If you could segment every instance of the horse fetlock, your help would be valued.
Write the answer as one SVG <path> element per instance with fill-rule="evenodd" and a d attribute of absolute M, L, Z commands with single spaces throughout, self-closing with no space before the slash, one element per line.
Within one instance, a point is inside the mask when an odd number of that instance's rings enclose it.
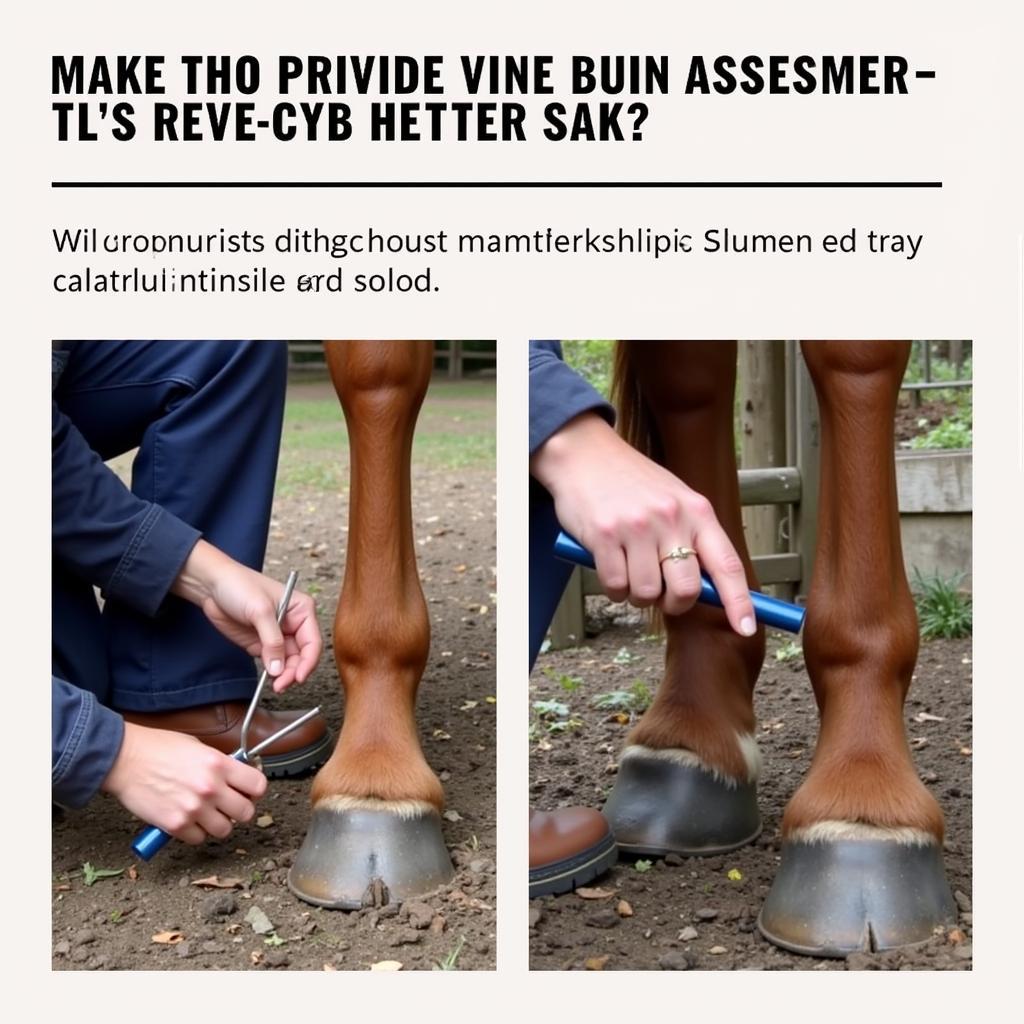
<path fill-rule="evenodd" d="M 816 758 L 806 779 L 794 795 L 784 813 L 782 831 L 785 838 L 812 838 L 817 841 L 857 834 L 882 839 L 886 838 L 906 841 L 915 836 L 920 840 L 941 843 L 944 831 L 943 815 L 936 800 L 917 776 L 907 752 L 898 750 L 887 752 L 877 752 L 869 756 L 844 756 L 837 754 Z"/>
<path fill-rule="evenodd" d="M 370 746 L 360 743 L 347 744 L 344 728 L 336 751 L 314 780 L 311 795 L 313 805 L 340 800 L 371 801 L 408 809 L 412 806 L 428 806 L 440 811 L 444 805 L 443 788 L 438 778 L 427 763 L 415 739 L 393 744 Z"/>

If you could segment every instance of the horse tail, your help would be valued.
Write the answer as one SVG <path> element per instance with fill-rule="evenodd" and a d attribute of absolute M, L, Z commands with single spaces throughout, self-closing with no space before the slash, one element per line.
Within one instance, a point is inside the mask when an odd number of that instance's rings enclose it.
<path fill-rule="evenodd" d="M 620 341 L 615 342 L 611 388 L 611 399 L 618 412 L 617 427 L 620 436 L 640 452 L 655 461 L 663 461 L 662 446 L 655 421 L 648 404 L 642 393 L 632 354 L 635 342 Z"/>

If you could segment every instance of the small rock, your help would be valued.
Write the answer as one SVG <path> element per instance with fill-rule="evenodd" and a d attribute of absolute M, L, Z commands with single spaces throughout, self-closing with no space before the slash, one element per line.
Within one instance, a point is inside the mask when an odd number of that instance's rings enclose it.
<path fill-rule="evenodd" d="M 398 917 L 400 908 L 398 904 L 387 904 L 379 909 L 377 916 L 379 920 L 384 920 Z"/>
<path fill-rule="evenodd" d="M 684 858 L 678 854 L 670 851 L 664 858 L 664 861 L 666 865 L 674 867 L 682 866 L 684 862 Z"/>
<path fill-rule="evenodd" d="M 266 967 L 273 968 L 285 967 L 289 965 L 290 961 L 287 953 L 279 949 L 271 949 L 266 952 L 263 961 Z"/>
<path fill-rule="evenodd" d="M 708 950 L 710 955 L 721 955 L 727 953 L 728 951 L 726 947 L 719 945 L 715 945 Z"/>
<path fill-rule="evenodd" d="M 615 927 L 620 924 L 620 917 L 613 908 L 606 908 L 587 915 L 584 922 L 589 926 L 597 928 L 608 929 Z"/>
<path fill-rule="evenodd" d="M 421 941 L 422 937 L 422 933 L 413 928 L 402 928 L 391 939 L 388 944 L 392 947 L 415 944 Z"/>
<path fill-rule="evenodd" d="M 959 890 L 954 892 L 954 899 L 959 909 L 963 913 L 968 913 L 972 912 L 972 904 L 971 900 L 966 894 Z"/>
<path fill-rule="evenodd" d="M 447 926 L 446 920 L 442 915 L 438 914 L 431 919 L 429 930 L 431 934 L 440 934 L 444 932 Z"/>
<path fill-rule="evenodd" d="M 435 914 L 434 909 L 428 904 L 422 901 L 413 900 L 404 902 L 402 912 L 414 929 L 423 929 L 428 928 Z"/>
<path fill-rule="evenodd" d="M 543 910 L 540 906 L 529 907 L 528 918 L 528 926 L 535 929 L 543 918 Z"/>
<path fill-rule="evenodd" d="M 268 859 L 264 861 L 262 870 L 265 872 L 271 872 L 277 869 L 278 866 L 275 860 L 271 859 Z"/>
<path fill-rule="evenodd" d="M 603 971 L 611 957 L 608 953 L 603 955 L 587 958 L 584 963 L 585 969 L 592 971 Z"/>
<path fill-rule="evenodd" d="M 71 954 L 71 960 L 76 963 L 83 963 L 89 959 L 90 955 L 89 949 L 81 946 L 74 949 Z"/>
<path fill-rule="evenodd" d="M 620 900 L 616 907 L 616 912 L 620 918 L 632 917 L 634 914 L 633 908 L 629 902 L 625 900 Z"/>
<path fill-rule="evenodd" d="M 477 858 L 469 861 L 469 870 L 475 874 L 493 873 L 495 869 L 494 861 L 488 858 Z"/>
<path fill-rule="evenodd" d="M 960 959 L 971 959 L 973 954 L 972 943 L 966 942 L 956 947 L 953 955 Z"/>
<path fill-rule="evenodd" d="M 704 908 L 699 908 L 693 913 L 696 920 L 705 922 L 715 920 L 719 915 L 719 911 L 716 909 L 708 907 L 702 907 Z"/>
<path fill-rule="evenodd" d="M 234 913 L 237 909 L 237 902 L 235 896 L 229 892 L 217 892 L 204 899 L 200 909 L 200 917 L 205 922 L 216 923 L 221 919 Z"/>
<path fill-rule="evenodd" d="M 658 958 L 658 967 L 662 970 L 683 971 L 692 969 L 696 964 L 695 958 L 685 953 L 677 951 L 671 951 Z"/>
<path fill-rule="evenodd" d="M 275 927 L 266 914 L 258 905 L 253 905 L 246 914 L 244 920 L 249 923 L 253 930 L 256 934 L 265 935 L 275 930 Z"/>
<path fill-rule="evenodd" d="M 205 954 L 220 954 L 225 952 L 226 947 L 215 941 L 209 940 L 203 942 L 200 947 L 200 951 Z"/>
<path fill-rule="evenodd" d="M 75 947 L 80 947 L 97 941 L 97 933 L 91 929 L 83 928 L 75 934 L 73 941 Z"/>
<path fill-rule="evenodd" d="M 65 956 L 70 952 L 71 946 L 69 941 L 65 940 L 56 943 L 53 948 L 54 955 L 60 955 Z"/>
<path fill-rule="evenodd" d="M 187 940 L 179 943 L 175 946 L 175 952 L 178 957 L 184 959 L 190 958 L 192 955 L 190 944 Z"/>
<path fill-rule="evenodd" d="M 696 940 L 699 936 L 697 929 L 691 926 L 688 926 L 679 932 L 678 937 L 678 941 L 689 942 Z"/>

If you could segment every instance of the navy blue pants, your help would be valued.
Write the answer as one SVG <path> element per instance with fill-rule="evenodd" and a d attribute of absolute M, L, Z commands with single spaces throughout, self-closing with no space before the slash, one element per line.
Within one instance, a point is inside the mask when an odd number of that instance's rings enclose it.
<path fill-rule="evenodd" d="M 54 394 L 59 407 L 104 461 L 138 447 L 132 470 L 132 492 L 163 507 L 203 533 L 205 539 L 239 561 L 259 571 L 263 566 L 282 425 L 287 366 L 286 343 L 261 341 L 84 341 L 74 343 Z M 115 709 L 137 711 L 167 710 L 251 696 L 256 682 L 253 658 L 215 631 L 199 608 L 171 595 L 153 619 L 111 599 L 100 612 L 92 586 L 55 563 L 53 573 L 53 673 L 93 692 L 100 702 Z"/>
<path fill-rule="evenodd" d="M 531 671 L 573 569 L 572 565 L 553 556 L 554 542 L 561 528 L 555 515 L 554 504 L 547 491 L 531 479 L 529 535 L 529 666 Z"/>

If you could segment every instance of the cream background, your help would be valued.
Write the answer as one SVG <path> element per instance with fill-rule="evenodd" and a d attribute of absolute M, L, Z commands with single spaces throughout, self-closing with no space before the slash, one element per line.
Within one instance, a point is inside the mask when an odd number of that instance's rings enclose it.
<path fill-rule="evenodd" d="M 156 1021 L 228 1013 L 398 1017 L 399 1006 L 435 1018 L 657 1015 L 856 1020 L 888 1010 L 957 1018 L 1013 980 L 1020 930 L 1019 786 L 1011 774 L 1021 714 L 1017 575 L 1022 473 L 1021 395 L 1021 9 L 1014 3 L 702 4 L 678 3 L 378 3 L 179 3 L 167 5 L 62 3 L 9 8 L 4 73 L 6 207 L 3 292 L 12 317 L 3 408 L 6 470 L 8 744 L 13 747 L 5 813 L 4 874 L 19 901 L 4 908 L 4 972 L 16 978 L 23 1012 L 36 1005 L 95 1019 L 132 1013 Z M 499 337 L 500 805 L 500 975 L 371 979 L 364 976 L 49 975 L 48 799 L 42 784 L 48 699 L 41 677 L 48 639 L 47 532 L 44 432 L 47 344 L 52 337 L 315 337 Z M 975 973 L 934 977 L 721 975 L 525 975 L 526 743 L 525 658 L 526 384 L 524 340 L 529 337 L 681 336 L 692 337 L 963 337 L 975 339 L 975 673 Z M 670 53 L 902 53 L 938 78 L 912 82 L 909 97 L 655 97 L 641 144 L 549 144 L 535 130 L 528 144 L 117 144 L 57 144 L 48 88 L 51 52 L 130 53 L 446 53 Z M 383 230 L 575 230 L 587 223 L 823 232 L 872 227 L 927 234 L 918 259 L 851 257 L 686 257 L 681 263 L 551 257 L 522 260 L 433 260 L 444 290 L 427 297 L 56 297 L 48 284 L 57 267 L 49 229 L 90 223 L 112 230 L 276 230 L 293 223 L 347 231 L 370 223 Z M 51 177 L 200 178 L 877 178 L 940 178 L 946 187 L 927 191 L 475 191 L 271 191 L 55 192 Z"/>

